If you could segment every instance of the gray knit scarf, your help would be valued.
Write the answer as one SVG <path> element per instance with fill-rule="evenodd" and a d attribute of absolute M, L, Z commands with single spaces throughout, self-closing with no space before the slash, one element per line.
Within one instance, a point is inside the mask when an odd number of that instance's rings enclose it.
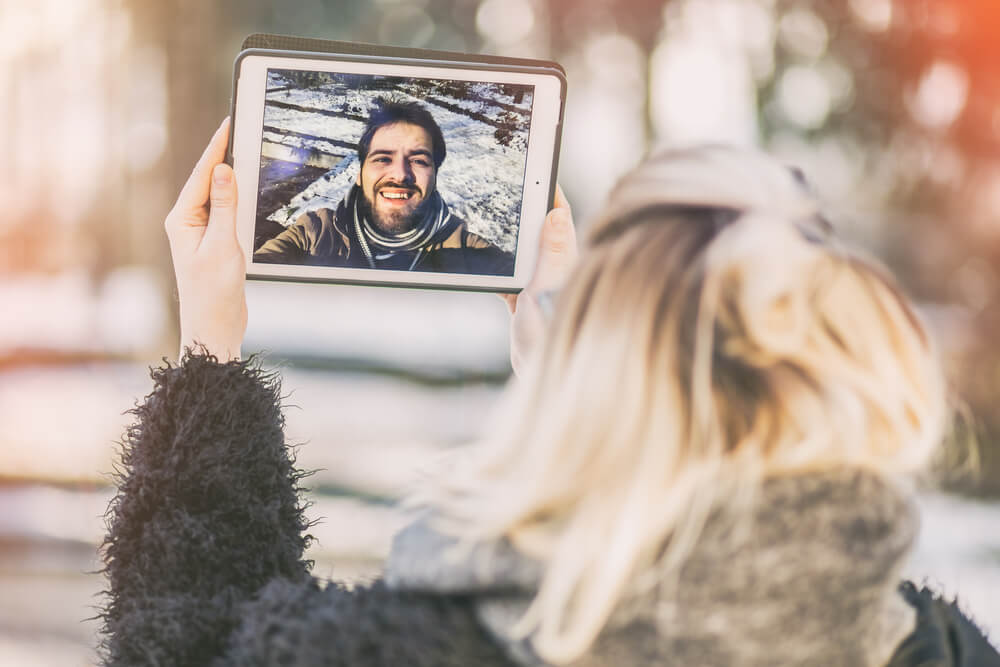
<path fill-rule="evenodd" d="M 895 592 L 903 561 L 913 544 L 919 524 L 914 503 L 895 484 L 869 471 L 841 469 L 826 473 L 784 477 L 765 481 L 750 519 L 750 530 L 734 531 L 728 522 L 710 518 L 670 597 L 652 593 L 615 613 L 598 639 L 574 667 L 601 667 L 660 664 L 712 667 L 793 665 L 797 666 L 862 667 L 885 664 L 898 642 L 914 628 L 914 613 Z M 435 531 L 426 517 L 407 527 L 395 537 L 385 574 L 388 585 L 403 590 L 475 595 L 479 620 L 515 661 L 528 666 L 545 665 L 532 650 L 530 641 L 511 638 L 510 629 L 526 610 L 544 571 L 540 564 L 520 554 L 507 541 L 478 545 L 455 562 L 455 540 Z"/>
<path fill-rule="evenodd" d="M 416 225 L 409 230 L 396 234 L 387 234 L 378 230 L 367 215 L 362 212 L 360 188 L 356 186 L 352 194 L 353 202 L 352 209 L 354 230 L 370 268 L 377 268 L 376 262 L 404 252 L 414 252 L 414 257 L 409 269 L 413 269 L 419 261 L 426 247 L 433 243 L 442 230 L 446 228 L 451 216 L 447 205 L 436 190 L 426 202 L 426 209 Z"/>

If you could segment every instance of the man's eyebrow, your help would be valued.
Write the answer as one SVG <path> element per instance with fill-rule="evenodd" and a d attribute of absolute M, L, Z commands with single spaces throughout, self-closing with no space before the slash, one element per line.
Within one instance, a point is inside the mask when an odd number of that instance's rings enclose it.
<path fill-rule="evenodd" d="M 398 152 L 397 150 L 387 149 L 376 149 L 369 152 L 369 156 L 382 155 L 392 155 Z M 406 153 L 407 156 L 422 155 L 429 157 L 432 157 L 432 152 L 427 149 L 420 148 Z"/>

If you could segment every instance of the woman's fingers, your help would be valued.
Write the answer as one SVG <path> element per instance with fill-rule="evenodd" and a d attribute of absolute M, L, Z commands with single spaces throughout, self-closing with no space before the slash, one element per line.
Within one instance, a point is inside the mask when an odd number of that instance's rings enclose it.
<path fill-rule="evenodd" d="M 576 261 L 577 255 L 576 235 L 569 206 L 557 206 L 547 215 L 543 227 L 540 244 L 539 255 L 535 273 L 528 286 L 529 291 L 534 292 L 559 288 L 571 272 Z"/>
<path fill-rule="evenodd" d="M 164 225 L 170 244 L 175 263 L 188 261 L 200 245 L 205 234 L 205 228 L 209 221 L 207 206 L 209 202 L 213 169 L 224 159 L 228 138 L 229 120 L 227 117 L 216 131 L 181 191 L 172 209 L 167 216 Z"/>
<path fill-rule="evenodd" d="M 216 131 L 183 187 L 174 208 L 183 215 L 193 210 L 204 207 L 209 201 L 211 176 L 216 165 L 223 162 L 228 141 L 228 133 L 230 120 L 227 116 Z"/>
<path fill-rule="evenodd" d="M 511 314 L 511 363 L 516 375 L 520 374 L 539 345 L 544 333 L 548 311 L 547 292 L 559 289 L 574 269 L 578 254 L 576 236 L 570 207 L 561 189 L 557 186 L 554 207 L 544 219 L 535 271 L 529 283 L 519 295 L 503 295 Z"/>
<path fill-rule="evenodd" d="M 516 294 L 505 294 L 501 293 L 497 295 L 500 299 L 504 301 L 508 309 L 509 313 L 513 314 L 516 310 L 518 295 Z"/>

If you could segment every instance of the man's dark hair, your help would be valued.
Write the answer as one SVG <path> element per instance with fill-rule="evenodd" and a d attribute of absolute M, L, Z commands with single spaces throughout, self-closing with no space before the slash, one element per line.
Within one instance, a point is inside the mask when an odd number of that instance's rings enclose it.
<path fill-rule="evenodd" d="M 387 98 L 382 98 L 377 100 L 369 116 L 368 122 L 358 143 L 358 154 L 360 163 L 363 164 L 370 149 L 372 139 L 376 131 L 384 126 L 400 122 L 409 123 L 423 128 L 430 137 L 432 145 L 432 155 L 435 167 L 439 168 L 446 156 L 445 141 L 440 128 L 432 116 L 423 106 L 416 102 Z"/>

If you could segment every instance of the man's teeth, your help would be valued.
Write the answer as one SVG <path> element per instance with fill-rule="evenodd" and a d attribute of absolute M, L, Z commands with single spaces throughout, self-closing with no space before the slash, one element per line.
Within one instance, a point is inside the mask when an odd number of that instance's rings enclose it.
<path fill-rule="evenodd" d="M 382 196 L 389 199 L 410 199 L 410 193 L 396 193 L 386 192 L 382 191 Z"/>

